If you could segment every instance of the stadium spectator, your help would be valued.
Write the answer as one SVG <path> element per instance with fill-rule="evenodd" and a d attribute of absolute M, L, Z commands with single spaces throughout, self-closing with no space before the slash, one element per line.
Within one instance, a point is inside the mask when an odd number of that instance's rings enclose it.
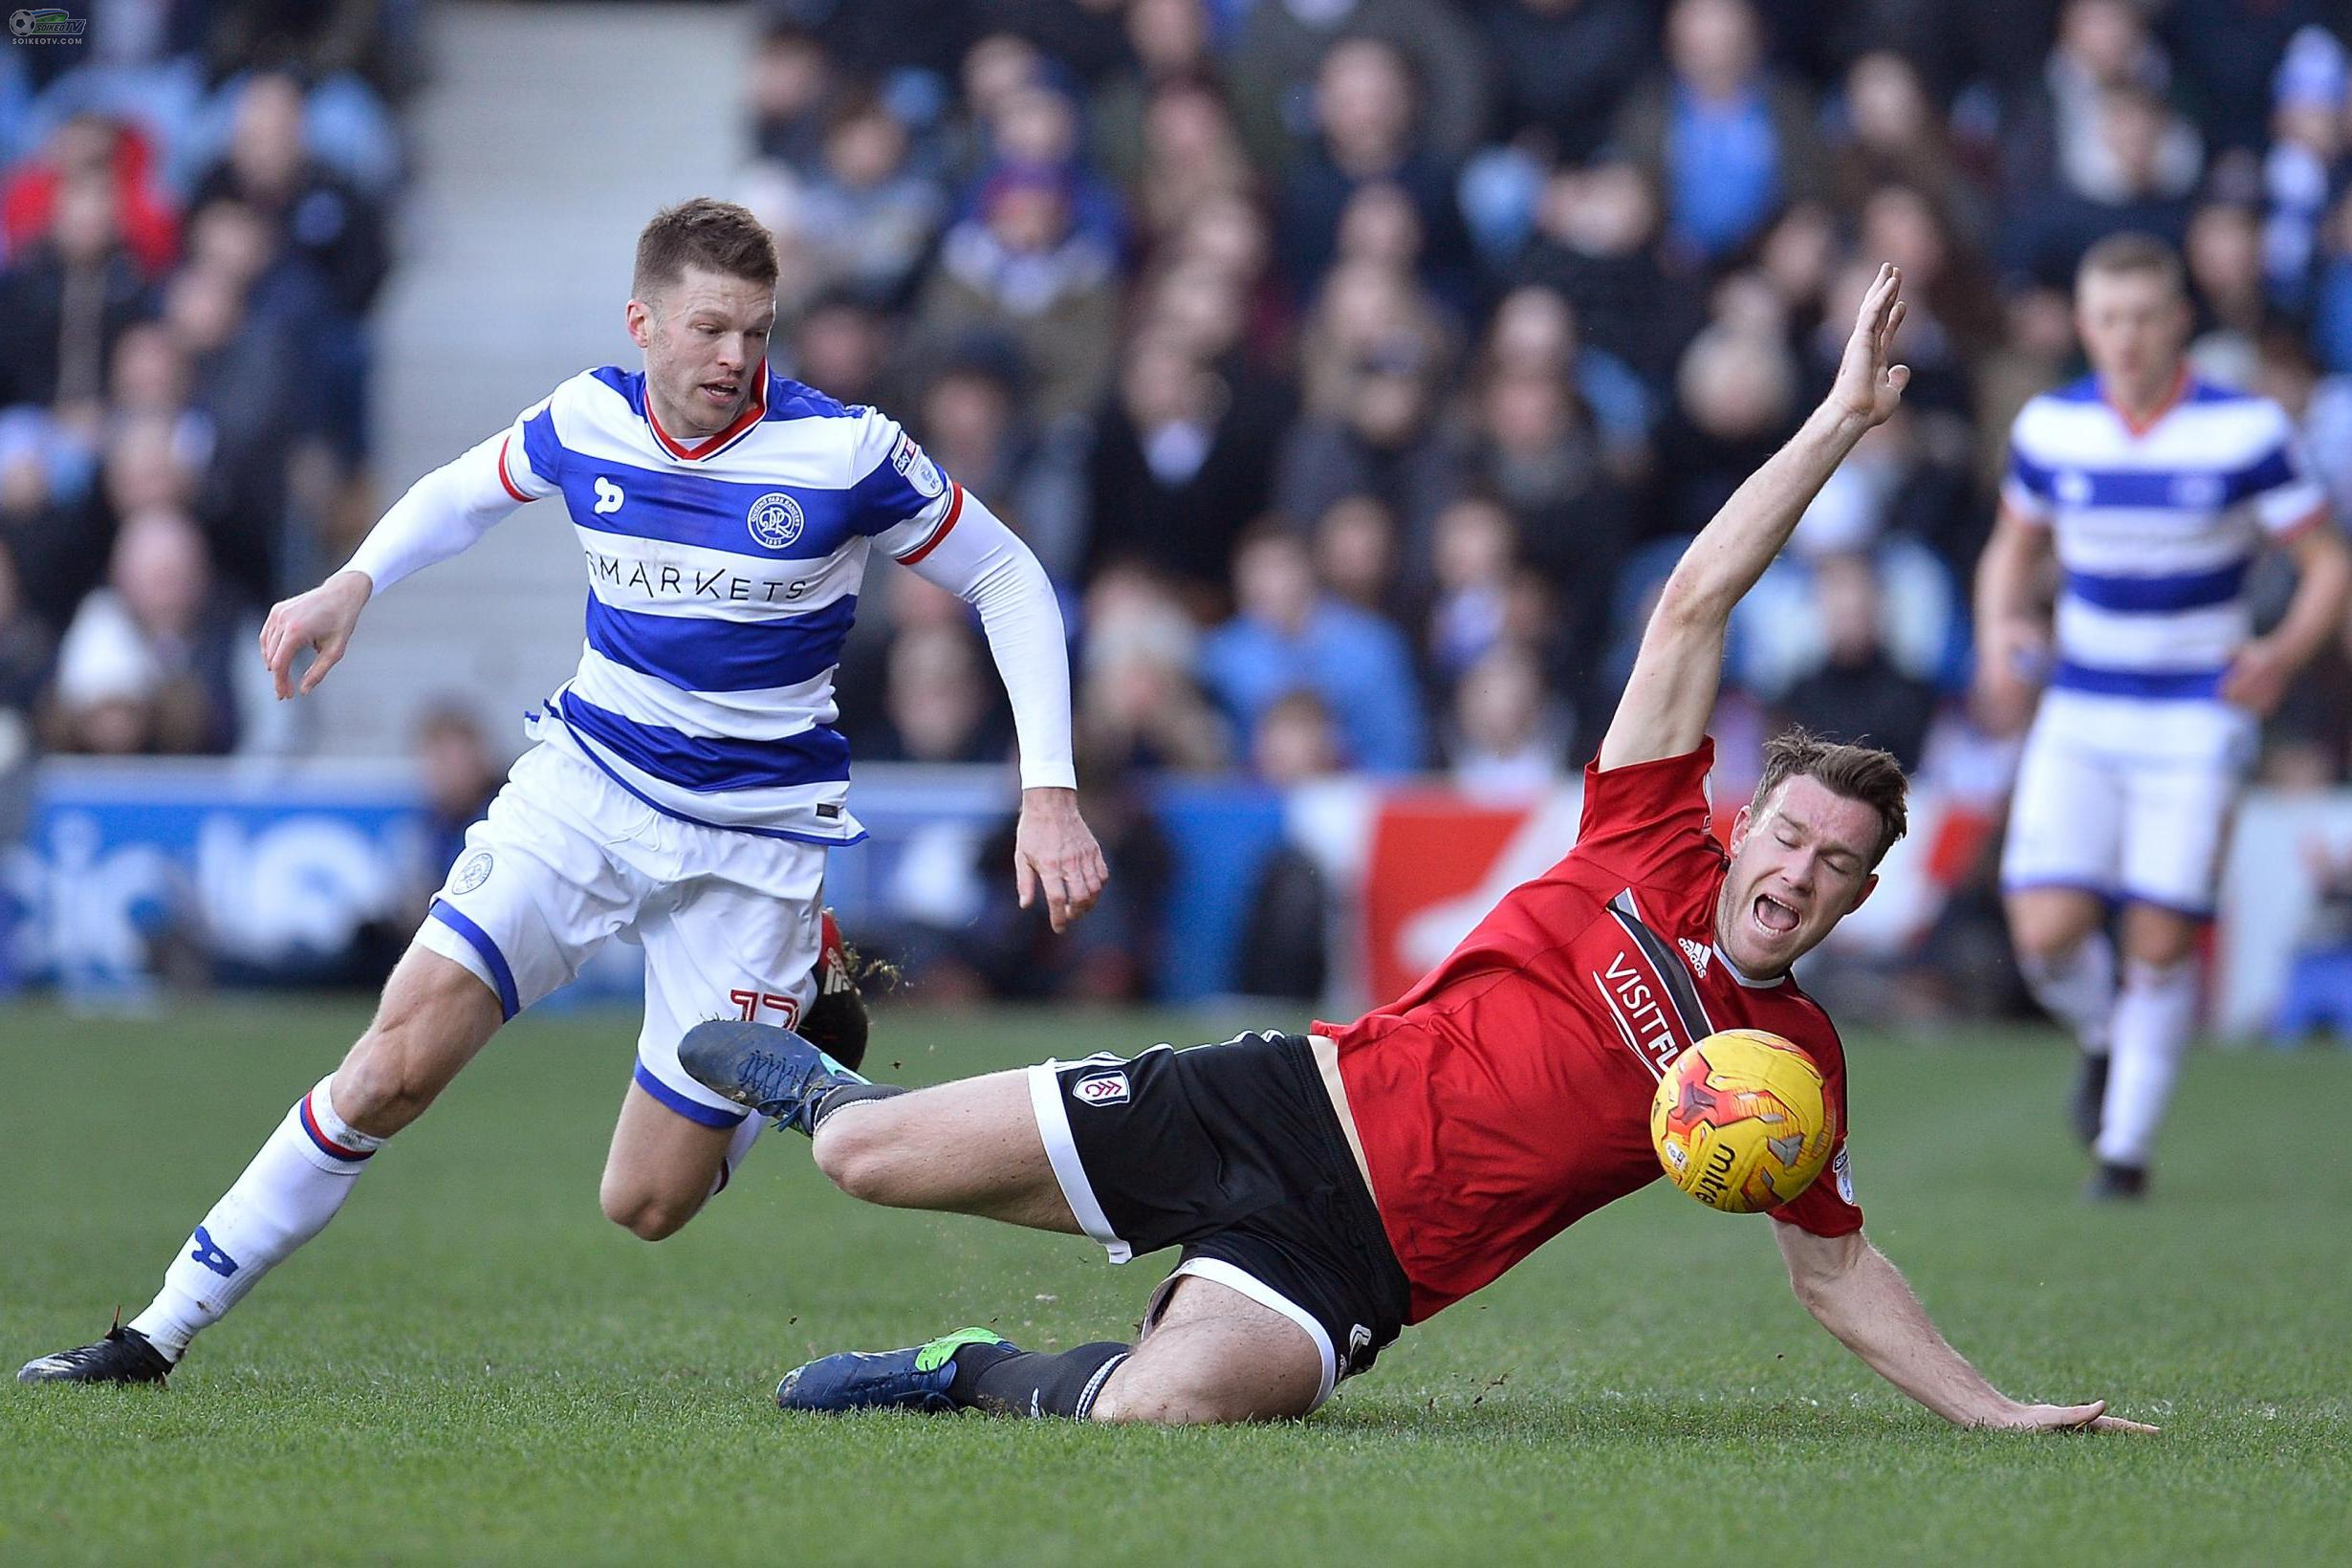
<path fill-rule="evenodd" d="M 1359 494 L 1341 497 L 1315 520 L 1311 533 L 1311 546 L 1318 583 L 1339 600 L 1405 625 L 1419 620 L 1410 586 L 1401 579 L 1396 521 L 1389 509 L 1374 496 Z"/>
<path fill-rule="evenodd" d="M 881 405 L 894 402 L 889 371 L 893 355 L 895 318 L 884 314 L 877 305 L 841 291 L 821 294 L 806 302 L 793 328 L 784 360 L 790 374 L 848 404 Z"/>
<path fill-rule="evenodd" d="M 49 234 L 59 217 L 59 201 L 69 184 L 93 183 L 112 192 L 111 224 L 149 282 L 161 277 L 177 257 L 178 227 L 175 208 L 155 179 L 151 145 L 142 133 L 101 115 L 86 113 L 71 116 L 57 126 L 44 151 L 0 179 L 0 254 L 14 256 Z"/>
<path fill-rule="evenodd" d="M 1137 168 L 1127 197 L 1140 222 L 1144 250 L 1156 258 L 1172 247 L 1182 248 L 1193 240 L 1204 215 L 1221 203 L 1255 202 L 1261 183 L 1243 152 L 1228 108 L 1208 82 L 1187 76 L 1157 85 L 1144 105 L 1135 155 L 1120 161 Z"/>
<path fill-rule="evenodd" d="M 1522 800 L 1540 795 L 1564 778 L 1562 728 L 1548 700 L 1543 671 L 1535 656 L 1515 643 L 1497 644 L 1462 675 L 1453 691 L 1446 744 L 1451 780 L 1469 795 L 1481 800 Z"/>
<path fill-rule="evenodd" d="M 1135 564 L 1114 562 L 1094 577 L 1083 602 L 1085 634 L 1079 662 L 1078 718 L 1082 753 L 1115 769 L 1212 773 L 1228 765 L 1233 753 L 1226 724 L 1200 691 L 1193 675 L 1201 638 L 1195 621 L 1177 592 L 1152 572 Z"/>
<path fill-rule="evenodd" d="M 1260 527 L 1245 537 L 1234 559 L 1236 616 L 1207 638 L 1201 650 L 1201 678 L 1240 732 L 1253 737 L 1253 757 L 1262 748 L 1261 721 L 1287 694 L 1310 691 L 1328 708 L 1338 731 L 1338 751 L 1346 766 L 1373 773 L 1407 773 L 1424 763 L 1426 732 L 1407 644 L 1397 627 L 1377 616 L 1345 604 L 1318 590 L 1307 544 L 1299 535 L 1280 527 Z"/>
<path fill-rule="evenodd" d="M 1291 432 L 1278 460 L 1274 487 L 1274 505 L 1283 514 L 1303 524 L 1321 515 L 1332 503 L 1345 496 L 1365 492 L 1383 499 L 1397 515 L 1406 570 L 1418 570 L 1427 559 L 1429 531 L 1437 514 L 1460 490 L 1458 454 L 1439 421 L 1437 367 L 1428 358 L 1423 342 L 1400 335 L 1376 343 L 1357 360 L 1338 417 L 1304 417 Z"/>
<path fill-rule="evenodd" d="M 1783 721 L 1829 740 L 1867 743 L 1892 752 L 1909 773 L 1920 767 L 1937 701 L 1933 686 L 1898 666 L 1883 641 L 1882 623 L 1884 613 L 1877 573 L 1866 554 L 1839 554 L 1813 562 L 1813 588 L 1826 653 L 1818 666 L 1790 686 L 1777 705 Z"/>
<path fill-rule="evenodd" d="M 969 764 L 1001 763 L 1013 753 L 1009 712 L 1002 711 L 983 670 L 983 652 L 969 627 L 958 619 L 901 628 L 889 646 L 882 723 L 858 752 L 866 761 Z"/>
<path fill-rule="evenodd" d="M 1165 91 L 1198 96 L 1222 119 L 1224 106 L 1210 86 L 1218 70 L 1210 49 L 1210 21 L 1204 0 L 1132 0 L 1123 10 L 1126 60 L 1104 76 L 1094 92 L 1088 107 L 1091 162 L 1126 191 L 1139 210 L 1149 198 L 1142 153 L 1149 133 L 1145 127 Z M 1248 159 L 1235 138 L 1230 150 L 1235 171 L 1245 180 L 1252 178 Z"/>
<path fill-rule="evenodd" d="M 2171 115 L 2159 97 L 2171 81 L 2171 63 L 2148 29 L 2145 11 L 2131 0 L 2066 0 L 2043 69 L 2018 91 L 2003 115 L 2002 184 L 2011 206 L 2060 188 L 2089 202 L 2114 205 L 2158 188 L 2177 197 L 2194 181 L 2202 159 L 2202 144 L 2194 130 Z M 2148 108 L 2145 125 L 2135 127 L 2147 144 L 2119 144 L 2110 127 L 2112 95 L 2126 92 Z"/>
<path fill-rule="evenodd" d="M 1656 59 L 1655 29 L 1647 7 L 1639 0 L 1498 0 L 1478 10 L 1477 17 L 1495 74 L 1496 100 L 1490 127 L 1498 141 L 1532 143 L 1545 162 L 1580 165 L 1602 148 L 1620 98 L 1648 74 Z"/>
<path fill-rule="evenodd" d="M 1059 585 L 1076 587 L 1086 542 L 1084 451 L 1071 431 L 1042 432 L 1035 428 L 1018 396 L 1019 369 L 1010 357 L 980 343 L 946 361 L 932 378 L 920 402 L 918 419 L 911 423 L 934 461 L 971 491 L 991 496 L 992 509 L 1031 545 Z"/>
<path fill-rule="evenodd" d="M 1511 589 L 1521 541 L 1510 513 L 1497 501 L 1474 493 L 1453 502 L 1439 517 L 1433 535 L 1433 590 L 1427 607 L 1422 642 L 1436 689 L 1445 691 L 1505 639 L 1511 609 Z"/>
<path fill-rule="evenodd" d="M 1751 471 L 1782 444 L 1797 415 L 1797 366 L 1781 338 L 1720 324 L 1708 328 L 1684 354 L 1677 378 L 1677 401 L 1662 431 L 1660 465 L 1663 491 L 1660 518 L 1665 534 L 1687 536 L 1694 534 Z"/>
<path fill-rule="evenodd" d="M 1429 142 L 1422 127 L 1420 98 L 1405 54 L 1400 47 L 1366 34 L 1339 41 L 1323 58 L 1315 80 L 1316 137 L 1289 165 L 1281 192 L 1277 234 L 1283 271 L 1296 289 L 1313 290 L 1339 252 L 1342 218 L 1366 187 L 1393 187 L 1418 220 L 1420 276 L 1448 301 L 1468 301 L 1470 251 L 1449 165 Z"/>
<path fill-rule="evenodd" d="M 1920 71 L 1909 58 L 1892 50 L 1877 49 L 1857 58 L 1844 75 L 1840 130 L 1832 157 L 1835 203 L 1840 210 L 1853 211 L 1875 190 L 1891 184 L 1932 195 L 1943 205 L 1948 222 L 1972 249 L 1982 250 L 1990 238 L 1991 211 L 1971 173 L 1963 167 Z"/>
<path fill-rule="evenodd" d="M 1271 493 L 1276 442 L 1288 412 L 1196 359 L 1176 338 L 1159 332 L 1133 340 L 1121 368 L 1116 395 L 1096 422 L 1087 466 L 1090 511 L 1085 555 L 1090 570 L 1117 560 L 1145 563 L 1176 581 L 1200 604 L 1215 603 L 1227 586 L 1235 539 L 1264 511 Z"/>
<path fill-rule="evenodd" d="M 1045 424 L 1085 413 L 1098 402 L 1111 376 L 1117 299 L 1113 252 L 1101 239 L 1073 227 L 1073 189 L 1065 175 L 1045 167 L 1008 167 L 991 176 L 980 198 L 979 215 L 957 224 L 947 233 L 939 263 L 919 305 L 919 331 L 932 342 L 950 342 L 992 333 L 1018 346 L 1033 406 Z"/>
<path fill-rule="evenodd" d="M 374 203 L 312 155 L 304 136 L 305 100 L 301 87 L 288 75 L 261 72 L 246 79 L 236 100 L 233 131 L 227 157 L 199 180 L 189 205 L 195 210 L 225 195 L 242 202 L 263 215 L 277 230 L 277 244 L 316 267 L 339 311 L 356 319 L 367 313 L 390 270 L 390 251 L 383 215 Z"/>
<path fill-rule="evenodd" d="M 944 203 L 935 185 L 911 168 L 909 130 L 878 99 L 859 97 L 839 106 L 826 131 L 819 166 L 795 194 L 793 207 L 800 252 L 811 261 L 817 285 L 840 285 L 877 302 L 894 303 L 910 288 L 919 267 L 927 257 L 944 215 Z"/>
<path fill-rule="evenodd" d="M 420 919 L 431 893 L 464 850 L 466 829 L 481 819 L 505 779 L 507 770 L 493 754 L 480 722 L 471 708 L 455 699 L 446 699 L 428 708 L 416 725 L 414 748 L 425 801 L 424 841 L 417 863 L 425 882 L 416 890 L 417 915 Z"/>
<path fill-rule="evenodd" d="M 2093 134 L 2100 157 L 2095 174 L 2045 190 L 2014 210 L 2005 246 L 2009 270 L 2019 281 L 2062 288 L 2086 251 L 2102 237 L 2123 231 L 2146 232 L 2177 246 L 2185 239 L 2189 210 L 2188 192 L 2196 178 L 2194 163 L 2185 171 L 2167 165 L 2178 159 L 2169 138 L 2177 123 L 2162 98 L 2148 87 L 2128 83 L 2106 88 L 2099 97 Z M 2113 0 L 2078 0 L 2080 5 L 2106 6 Z"/>
<path fill-rule="evenodd" d="M 255 677 L 250 654 L 260 623 L 215 583 L 202 534 L 185 514 L 158 510 L 129 517 L 114 543 L 105 585 L 92 593 L 76 615 L 58 649 L 58 702 L 53 717 L 53 741 L 57 750 L 111 753 L 217 753 L 263 747 L 282 733 L 264 723 L 266 677 Z"/>
<path fill-rule="evenodd" d="M 1364 260 L 1337 266 L 1324 282 L 1300 336 L 1298 377 L 1306 414 L 1315 417 L 1335 416 L 1349 406 L 1366 359 L 1398 344 L 1429 362 L 1442 363 L 1449 357 L 1452 342 L 1448 327 L 1436 303 L 1405 275 L 1373 260 Z"/>
<path fill-rule="evenodd" d="M 1615 136 L 1665 193 L 1668 229 L 1675 243 L 1710 262 L 1719 262 L 1759 233 L 1782 203 L 1825 195 L 1827 172 L 1813 128 L 1813 109 L 1800 86 L 1776 75 L 1766 61 L 1758 18 L 1747 0 L 1675 0 L 1666 16 L 1666 69 L 1634 91 L 1620 113 Z"/>
<path fill-rule="evenodd" d="M 756 155 L 804 178 L 814 175 L 819 165 L 840 85 L 825 48 L 815 34 L 794 23 L 772 24 L 751 53 L 746 98 L 751 118 L 751 135 Z"/>
<path fill-rule="evenodd" d="M 1702 323 L 1691 291 L 1662 258 L 1659 245 L 1662 218 L 1656 187 L 1645 174 L 1628 163 L 1610 161 L 1586 168 L 1564 168 L 1551 177 L 1536 213 L 1536 230 L 1511 270 L 1513 282 L 1543 285 L 1558 292 L 1573 307 L 1582 341 L 1614 355 L 1638 370 L 1656 388 L 1670 383 L 1675 358 Z"/>
<path fill-rule="evenodd" d="M 1477 34 L 1444 0 L 1271 0 L 1251 7 L 1227 54 L 1230 81 L 1253 162 L 1261 168 L 1282 172 L 1300 155 L 1315 132 L 1319 94 L 1309 86 L 1333 50 L 1359 39 L 1376 40 L 1393 51 L 1411 78 L 1419 120 L 1437 158 L 1449 163 L 1470 152 L 1486 122 L 1487 63 Z"/>
<path fill-rule="evenodd" d="M 116 191 L 100 179 L 86 176 L 68 181 L 56 191 L 53 220 L 0 275 L 0 403 L 89 404 L 102 399 L 108 359 L 115 338 L 148 309 L 147 288 L 116 226 Z"/>

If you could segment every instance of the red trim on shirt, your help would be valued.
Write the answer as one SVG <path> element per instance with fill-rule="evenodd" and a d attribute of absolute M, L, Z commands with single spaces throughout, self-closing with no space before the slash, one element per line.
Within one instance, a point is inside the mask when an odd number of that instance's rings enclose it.
<path fill-rule="evenodd" d="M 901 564 L 913 565 L 927 556 L 942 542 L 956 524 L 963 506 L 965 493 L 959 483 L 953 486 L 952 501 L 945 519 L 926 542 L 908 554 L 895 557 Z"/>
<path fill-rule="evenodd" d="M 2119 417 L 2134 439 L 2142 438 L 2179 403 L 2188 392 L 2190 382 L 2188 367 L 2185 362 L 2178 371 L 2172 387 L 2154 408 L 2144 418 L 2136 418 L 2109 396 L 2103 379 L 2101 383 L 2101 397 Z"/>
<path fill-rule="evenodd" d="M 2282 542 L 2289 541 L 2328 521 L 2333 513 L 2330 503 L 2321 501 L 2301 516 L 2282 529 L 2272 532 L 2271 538 Z"/>
<path fill-rule="evenodd" d="M 503 439 L 497 462 L 498 473 L 502 486 L 512 498 L 519 503 L 529 503 L 533 498 L 518 489 L 510 478 L 507 467 L 507 456 L 512 438 L 511 433 Z"/>
<path fill-rule="evenodd" d="M 668 455 L 682 461 L 696 461 L 711 455 L 742 435 L 764 418 L 767 371 L 764 360 L 758 368 L 750 403 L 729 426 L 690 446 L 679 443 L 661 427 L 648 391 L 645 403 L 648 423 L 657 441 Z"/>

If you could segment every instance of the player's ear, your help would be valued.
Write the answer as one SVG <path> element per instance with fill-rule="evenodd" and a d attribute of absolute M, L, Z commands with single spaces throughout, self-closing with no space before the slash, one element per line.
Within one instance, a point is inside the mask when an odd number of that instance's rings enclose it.
<path fill-rule="evenodd" d="M 631 339 L 641 350 L 650 347 L 652 314 L 650 306 L 641 299 L 631 298 L 624 308 L 624 323 Z"/>
<path fill-rule="evenodd" d="M 1729 850 L 1733 856 L 1739 852 L 1751 830 L 1752 824 L 1751 804 L 1743 804 L 1737 810 L 1733 818 L 1729 842 Z"/>
<path fill-rule="evenodd" d="M 1871 896 L 1880 881 L 1879 875 L 1873 871 L 1866 879 L 1849 907 L 1847 913 L 1859 908 Z"/>

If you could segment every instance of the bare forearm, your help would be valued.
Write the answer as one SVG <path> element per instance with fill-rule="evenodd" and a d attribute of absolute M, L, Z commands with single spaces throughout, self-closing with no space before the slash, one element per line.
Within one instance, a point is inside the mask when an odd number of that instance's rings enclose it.
<path fill-rule="evenodd" d="M 1805 1304 L 1818 1322 L 1882 1377 L 1913 1400 L 1957 1426 L 1992 1425 L 2013 1405 L 1943 1339 L 1898 1271 L 1883 1254 L 1865 1245 L 1852 1264 L 1832 1281 L 1816 1284 L 1803 1293 Z"/>
<path fill-rule="evenodd" d="M 2304 553 L 2298 561 L 2299 578 L 2283 618 L 2271 635 L 2292 663 L 2299 666 L 2344 630 L 2347 599 L 2352 594 L 2352 554 L 2339 538 L 2330 537 L 2325 547 Z"/>
<path fill-rule="evenodd" d="M 1815 410 L 1796 435 L 1741 485 L 1695 539 L 1670 577 L 1665 594 L 1680 614 L 1710 622 L 1728 621 L 1733 607 L 1754 585 L 1787 541 L 1806 509 L 1867 427 L 1867 424 L 1826 404 Z"/>
<path fill-rule="evenodd" d="M 1998 524 L 1980 559 L 1973 594 L 1973 610 L 1980 628 L 1992 628 L 2026 620 L 2035 613 L 2031 592 L 2037 540 L 2030 526 L 2005 517 Z"/>

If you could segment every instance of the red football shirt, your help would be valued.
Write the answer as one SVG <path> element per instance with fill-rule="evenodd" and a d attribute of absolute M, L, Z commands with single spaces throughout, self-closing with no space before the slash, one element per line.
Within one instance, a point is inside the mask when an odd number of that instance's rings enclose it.
<path fill-rule="evenodd" d="M 1587 769 L 1579 842 L 1551 871 L 1514 889 L 1444 962 L 1397 1001 L 1344 1027 L 1313 1026 L 1337 1043 L 1340 1071 L 1387 1235 L 1410 1283 L 1416 1323 L 1491 1282 L 1571 1223 L 1663 1175 L 1647 1131 L 1650 1101 L 1665 1066 L 1696 1038 L 1731 1027 L 1769 1030 L 1806 1049 L 1822 1073 L 1838 1128 L 1828 1170 L 1775 1216 L 1827 1237 L 1860 1230 L 1845 1157 L 1846 1101 L 1842 1047 L 1826 1013 L 1787 977 L 1763 985 L 1743 978 L 1714 943 L 1713 915 L 1730 859 L 1710 832 L 1705 783 L 1714 755 L 1710 740 L 1691 753 L 1609 770 Z"/>

